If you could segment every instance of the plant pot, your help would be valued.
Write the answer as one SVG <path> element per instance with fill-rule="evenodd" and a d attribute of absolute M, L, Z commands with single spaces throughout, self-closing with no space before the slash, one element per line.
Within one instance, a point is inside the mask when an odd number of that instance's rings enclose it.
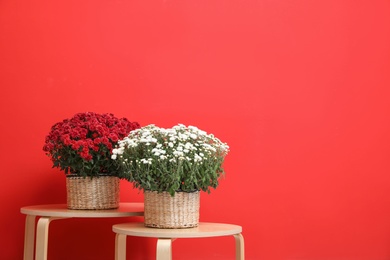
<path fill-rule="evenodd" d="M 163 228 L 186 228 L 197 227 L 199 222 L 200 195 L 200 191 L 190 192 L 176 192 L 173 198 L 168 192 L 144 191 L 144 221 L 146 227 Z"/>
<path fill-rule="evenodd" d="M 67 207 L 70 209 L 86 209 L 90 210 L 109 209 L 115 209 L 119 207 L 119 178 L 114 176 L 85 177 L 81 177 L 76 175 L 69 175 L 66 177 L 67 197 Z"/>

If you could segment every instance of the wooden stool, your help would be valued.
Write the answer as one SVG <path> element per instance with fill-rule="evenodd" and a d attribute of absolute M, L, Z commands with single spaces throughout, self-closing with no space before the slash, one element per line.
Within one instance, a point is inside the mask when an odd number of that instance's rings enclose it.
<path fill-rule="evenodd" d="M 21 209 L 21 213 L 26 214 L 24 248 L 24 260 L 34 260 L 34 243 L 35 245 L 35 260 L 46 260 L 47 256 L 49 235 L 49 225 L 51 221 L 60 219 L 73 218 L 112 218 L 136 216 L 143 216 L 144 208 L 144 203 L 120 203 L 119 208 L 117 209 L 101 210 L 74 210 L 68 209 L 66 204 L 59 204 L 41 205 L 22 207 Z M 36 224 L 36 217 L 40 218 L 39 219 Z"/>
<path fill-rule="evenodd" d="M 178 229 L 165 229 L 144 227 L 144 223 L 127 223 L 121 224 L 113 225 L 113 230 L 116 234 L 115 255 L 116 260 L 126 260 L 126 236 L 147 237 L 156 238 L 158 239 L 157 243 L 156 260 L 172 260 L 172 241 L 178 238 L 202 238 L 211 237 L 228 236 L 232 235 L 235 239 L 236 255 L 236 260 L 244 260 L 244 239 L 241 233 L 242 231 L 242 227 L 237 225 L 214 223 L 199 223 L 199 226 L 194 228 Z"/>

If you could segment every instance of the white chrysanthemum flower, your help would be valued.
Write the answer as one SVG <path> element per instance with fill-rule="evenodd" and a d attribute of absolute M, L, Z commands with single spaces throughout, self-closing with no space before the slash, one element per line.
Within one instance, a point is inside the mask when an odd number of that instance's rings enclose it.
<path fill-rule="evenodd" d="M 188 142 L 183 146 L 187 149 L 190 150 L 197 150 L 197 148 L 192 144 Z"/>
<path fill-rule="evenodd" d="M 117 143 L 119 144 L 112 151 L 112 157 L 122 162 L 126 162 L 125 167 L 130 172 L 135 174 L 141 172 L 150 174 L 161 173 L 166 174 L 173 172 L 180 174 L 183 172 L 191 171 L 186 176 L 194 176 L 191 174 L 200 174 L 211 169 L 218 169 L 215 171 L 220 171 L 221 167 L 221 163 L 228 152 L 230 147 L 223 143 L 213 135 L 210 135 L 194 126 L 186 126 L 181 123 L 171 128 L 166 129 L 157 127 L 153 125 L 146 126 L 131 132 L 127 137 Z M 191 183 L 191 179 L 184 179 Z"/>
<path fill-rule="evenodd" d="M 180 139 L 184 141 L 188 139 L 188 136 L 185 134 L 183 134 L 179 133 L 179 139 Z"/>
<path fill-rule="evenodd" d="M 146 159 L 145 158 L 141 159 L 141 162 L 144 164 L 152 164 L 152 159 L 150 158 Z"/>
<path fill-rule="evenodd" d="M 147 138 L 141 138 L 140 141 L 142 143 L 148 143 L 150 140 Z"/>
<path fill-rule="evenodd" d="M 190 126 L 192 125 L 188 126 L 188 129 L 195 132 L 200 130 L 195 126 Z"/>
<path fill-rule="evenodd" d="M 180 157 L 184 155 L 184 153 L 180 151 L 173 151 L 173 155 L 177 157 Z"/>
<path fill-rule="evenodd" d="M 198 162 L 202 161 L 202 157 L 197 154 L 195 154 L 194 157 L 194 162 Z"/>

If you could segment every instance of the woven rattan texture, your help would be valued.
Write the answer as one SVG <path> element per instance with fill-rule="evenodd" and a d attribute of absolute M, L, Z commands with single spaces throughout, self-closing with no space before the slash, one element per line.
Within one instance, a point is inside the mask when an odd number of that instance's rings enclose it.
<path fill-rule="evenodd" d="M 114 209 L 119 207 L 119 178 L 112 176 L 103 176 L 94 178 L 86 177 L 66 177 L 67 195 L 67 204 L 69 209 Z"/>
<path fill-rule="evenodd" d="M 186 192 L 176 192 L 173 197 L 167 192 L 160 193 L 153 191 L 145 191 L 144 198 L 144 205 L 145 209 L 144 216 L 145 226 L 159 228 L 189 228 L 198 226 L 199 220 L 200 196 L 200 191 L 190 193 Z"/>

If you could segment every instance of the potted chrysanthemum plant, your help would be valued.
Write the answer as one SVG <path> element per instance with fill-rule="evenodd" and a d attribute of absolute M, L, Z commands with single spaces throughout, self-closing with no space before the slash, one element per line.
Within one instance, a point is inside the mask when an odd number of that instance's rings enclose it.
<path fill-rule="evenodd" d="M 124 178 L 123 169 L 119 166 L 117 161 L 111 159 L 111 153 L 113 148 L 117 143 L 121 139 L 128 135 L 131 131 L 141 127 L 137 122 L 131 122 L 125 118 L 118 118 L 110 113 L 105 113 L 101 114 L 92 112 L 76 113 L 73 117 L 64 120 L 53 125 L 49 133 L 46 137 L 43 149 L 47 156 L 51 158 L 54 168 L 58 168 L 65 173 L 66 177 L 67 195 L 67 204 L 69 209 L 102 209 L 117 208 L 119 205 L 119 179 Z"/>
<path fill-rule="evenodd" d="M 210 192 L 212 188 L 217 188 L 220 177 L 224 174 L 223 163 L 229 149 L 228 145 L 222 142 L 213 135 L 201 130 L 196 127 L 179 124 L 169 129 L 161 128 L 154 125 L 150 125 L 131 131 L 129 135 L 118 142 L 112 153 L 112 159 L 120 161 L 128 180 L 133 183 L 134 187 L 144 191 L 145 213 L 145 226 L 163 228 L 184 228 L 197 226 L 199 221 L 199 201 L 200 191 Z"/>

